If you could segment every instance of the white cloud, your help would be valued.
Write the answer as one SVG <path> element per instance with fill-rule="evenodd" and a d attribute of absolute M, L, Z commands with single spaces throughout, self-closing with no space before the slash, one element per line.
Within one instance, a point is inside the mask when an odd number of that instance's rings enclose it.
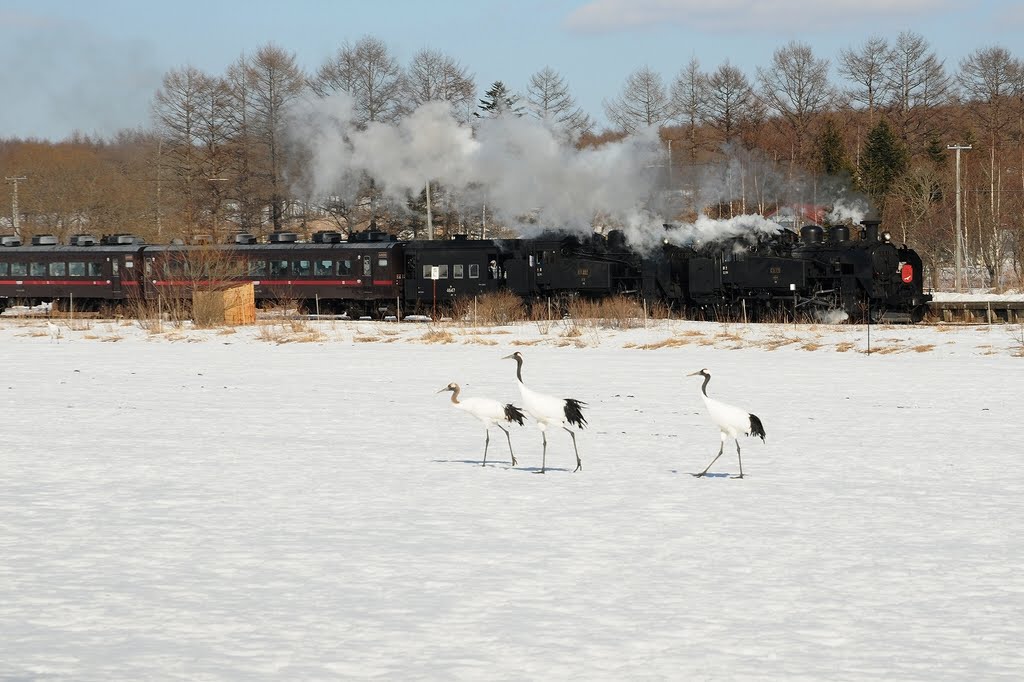
<path fill-rule="evenodd" d="M 783 0 L 772 2 L 753 0 L 719 0 L 713 3 L 706 0 L 593 0 L 574 10 L 566 19 L 568 29 L 583 32 L 602 32 L 673 24 L 708 30 L 734 30 L 744 28 L 776 28 L 798 24 L 804 27 L 819 27 L 848 24 L 852 15 L 861 21 L 876 18 L 932 13 L 950 7 L 948 0 L 832 0 L 826 3 L 819 0 Z"/>

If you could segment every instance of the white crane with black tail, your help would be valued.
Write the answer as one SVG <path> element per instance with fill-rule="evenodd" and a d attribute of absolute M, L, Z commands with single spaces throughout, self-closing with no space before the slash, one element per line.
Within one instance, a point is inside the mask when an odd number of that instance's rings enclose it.
<path fill-rule="evenodd" d="M 503 404 L 493 399 L 478 397 L 472 397 L 460 400 L 459 396 L 461 389 L 457 383 L 453 382 L 436 392 L 452 391 L 451 402 L 454 407 L 470 414 L 484 423 L 486 436 L 482 467 L 486 465 L 486 460 L 489 443 L 489 427 L 494 424 L 506 434 L 509 446 L 512 466 L 517 466 L 517 461 L 512 450 L 509 431 L 502 426 L 499 422 L 524 424 L 524 414 L 519 408 L 512 404 Z"/>
<path fill-rule="evenodd" d="M 736 445 L 740 474 L 732 478 L 743 478 L 742 461 L 738 439 L 739 434 L 751 435 L 761 438 L 764 443 L 766 435 L 761 420 L 755 415 L 737 407 L 723 403 L 709 397 L 707 393 L 707 387 L 711 377 L 710 371 L 704 368 L 687 376 L 703 376 L 702 397 L 712 421 L 718 426 L 721 436 L 721 443 L 719 451 L 715 457 L 703 471 L 692 475 L 696 477 L 703 477 L 711 467 L 723 453 L 725 441 L 729 438 L 734 439 Z"/>
<path fill-rule="evenodd" d="M 523 356 L 518 351 L 502 358 L 517 360 L 517 382 L 525 412 L 536 421 L 542 433 L 543 444 L 542 467 L 539 473 L 544 474 L 546 466 L 546 428 L 550 425 L 559 425 L 571 436 L 577 461 L 576 471 L 580 470 L 582 466 L 576 443 L 575 434 L 571 427 L 584 428 L 588 422 L 582 413 L 585 403 L 573 398 L 558 398 L 533 391 L 524 384 L 522 377 Z"/>

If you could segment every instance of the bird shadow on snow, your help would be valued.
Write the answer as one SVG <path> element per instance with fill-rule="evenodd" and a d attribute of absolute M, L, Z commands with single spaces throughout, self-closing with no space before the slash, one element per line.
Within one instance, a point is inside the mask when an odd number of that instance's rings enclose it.
<path fill-rule="evenodd" d="M 516 471 L 527 472 L 540 472 L 540 467 L 514 466 L 500 462 L 492 462 L 485 467 L 490 468 L 495 468 L 512 469 Z M 436 459 L 432 462 L 441 463 L 466 464 L 480 467 L 484 464 L 482 459 Z M 559 471 L 566 472 L 570 469 L 558 467 L 547 467 L 545 471 Z"/>
<path fill-rule="evenodd" d="M 733 475 L 732 474 L 726 473 L 715 473 L 709 472 L 705 474 L 704 473 L 703 478 L 727 478 Z M 674 474 L 687 474 L 693 476 L 697 473 L 695 472 L 681 472 L 676 469 L 671 469 L 670 472 Z"/>

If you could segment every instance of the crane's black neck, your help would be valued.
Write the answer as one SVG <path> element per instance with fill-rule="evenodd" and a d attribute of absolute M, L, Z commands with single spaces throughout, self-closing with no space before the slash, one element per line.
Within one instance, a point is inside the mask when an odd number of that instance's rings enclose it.
<path fill-rule="evenodd" d="M 459 404 L 458 398 L 461 388 L 457 386 L 451 390 L 452 394 L 451 399 L 452 404 Z"/>
<path fill-rule="evenodd" d="M 701 388 L 702 392 L 705 397 L 709 397 L 706 389 L 709 382 L 711 378 L 710 374 L 704 373 L 704 380 Z"/>
<path fill-rule="evenodd" d="M 523 361 L 521 356 L 516 355 L 512 357 L 517 361 L 517 378 L 520 383 L 523 383 L 522 374 L 522 369 Z"/>

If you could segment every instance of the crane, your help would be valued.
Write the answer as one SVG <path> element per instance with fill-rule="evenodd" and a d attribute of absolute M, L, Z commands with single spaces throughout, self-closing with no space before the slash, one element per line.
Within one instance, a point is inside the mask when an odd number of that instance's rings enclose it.
<path fill-rule="evenodd" d="M 546 428 L 550 425 L 559 425 L 571 436 L 577 461 L 576 471 L 581 470 L 582 466 L 576 443 L 575 434 L 570 425 L 582 429 L 588 423 L 582 412 L 587 403 L 571 398 L 562 399 L 536 392 L 527 387 L 522 380 L 523 355 L 518 351 L 502 358 L 517 360 L 517 382 L 523 402 L 523 407 L 526 413 L 535 420 L 542 433 L 543 449 L 541 474 L 545 473 L 546 463 Z"/>
<path fill-rule="evenodd" d="M 458 383 L 453 382 L 436 392 L 439 393 L 447 391 L 452 392 L 451 401 L 454 407 L 470 414 L 484 423 L 486 436 L 485 447 L 482 466 L 486 466 L 486 460 L 489 443 L 489 429 L 492 424 L 505 432 L 509 446 L 512 466 L 517 466 L 517 461 L 512 450 L 509 431 L 497 422 L 504 421 L 510 423 L 515 422 L 523 426 L 524 414 L 520 409 L 511 403 L 503 404 L 493 399 L 478 397 L 470 397 L 460 401 L 459 396 L 461 389 Z"/>
<path fill-rule="evenodd" d="M 755 415 L 737 407 L 723 403 L 709 397 L 707 393 L 707 387 L 711 377 L 710 371 L 704 368 L 687 376 L 703 376 L 704 380 L 701 388 L 702 397 L 712 421 L 718 426 L 721 436 L 721 444 L 718 454 L 701 473 L 691 474 L 696 477 L 703 477 L 722 454 L 727 437 L 735 440 L 739 464 L 740 474 L 732 478 L 743 478 L 742 461 L 738 439 L 740 433 L 761 438 L 764 443 L 766 435 L 761 420 Z"/>

